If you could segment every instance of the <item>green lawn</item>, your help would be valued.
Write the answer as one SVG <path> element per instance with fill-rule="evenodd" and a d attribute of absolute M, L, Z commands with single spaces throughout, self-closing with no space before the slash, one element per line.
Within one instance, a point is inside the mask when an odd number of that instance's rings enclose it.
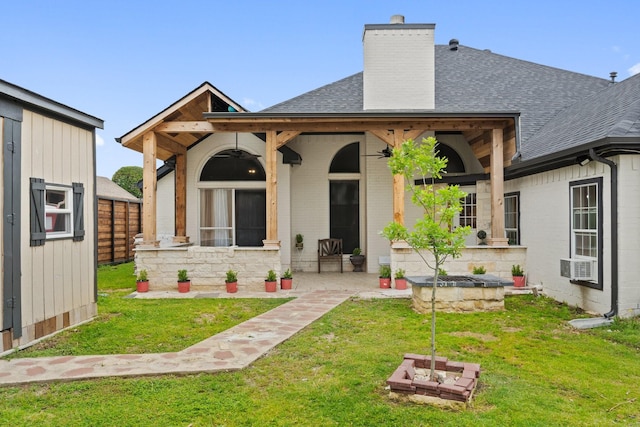
<path fill-rule="evenodd" d="M 565 322 L 581 314 L 567 306 L 545 298 L 525 296 L 506 298 L 507 310 L 501 313 L 438 314 L 438 354 L 455 360 L 481 363 L 483 371 L 472 407 L 458 412 L 389 401 L 385 383 L 407 352 L 428 353 L 430 317 L 412 312 L 409 300 L 349 300 L 242 371 L 210 375 L 100 380 L 0 388 L 0 425 L 23 426 L 46 425 L 126 426 L 130 425 L 195 426 L 261 426 L 276 425 L 331 426 L 468 426 L 579 426 L 640 425 L 640 320 L 619 321 L 607 329 L 575 331 Z M 191 330 L 203 327 L 201 323 L 233 323 L 234 313 L 267 310 L 267 300 L 209 300 L 151 301 L 123 299 L 124 291 L 110 291 L 101 281 L 100 317 L 107 327 L 100 338 L 109 343 L 131 340 L 132 330 L 111 328 L 128 311 L 136 312 L 139 318 L 155 317 L 146 329 L 162 329 L 174 323 Z M 67 344 L 61 339 L 46 351 L 77 354 L 95 346 L 78 342 Z M 159 338 L 141 338 L 139 348 L 152 348 L 169 339 L 161 334 Z M 80 336 L 93 325 L 87 324 L 69 336 Z M 98 341 L 96 337 L 88 335 L 79 341 Z M 183 342 L 199 338 L 190 337 L 177 340 Z"/>

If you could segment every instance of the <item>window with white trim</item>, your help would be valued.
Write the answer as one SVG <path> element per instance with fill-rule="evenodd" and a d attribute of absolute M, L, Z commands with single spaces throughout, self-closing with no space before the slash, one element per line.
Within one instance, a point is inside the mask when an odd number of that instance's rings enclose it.
<path fill-rule="evenodd" d="M 73 213 L 72 208 L 72 189 L 69 187 L 65 187 L 46 184 L 45 191 L 45 229 L 47 234 L 47 238 L 58 237 L 68 237 L 72 236 Z"/>
<path fill-rule="evenodd" d="M 589 182 L 582 184 L 576 184 L 571 186 L 571 226 L 572 248 L 572 257 L 598 259 L 598 242 L 599 216 L 600 212 L 598 201 L 598 182 Z"/>
<path fill-rule="evenodd" d="M 519 193 L 509 193 L 504 196 L 505 226 L 505 232 L 509 245 L 520 245 L 519 218 Z"/>
<path fill-rule="evenodd" d="M 71 238 L 75 241 L 83 241 L 85 232 L 84 227 L 84 187 L 82 183 L 74 183 L 70 185 L 47 183 L 42 178 L 30 178 L 30 246 L 39 246 L 44 245 L 46 240 Z"/>
<path fill-rule="evenodd" d="M 461 199 L 461 210 L 459 216 L 459 226 L 470 226 L 472 230 L 476 228 L 477 216 L 476 193 L 468 193 L 465 197 Z"/>

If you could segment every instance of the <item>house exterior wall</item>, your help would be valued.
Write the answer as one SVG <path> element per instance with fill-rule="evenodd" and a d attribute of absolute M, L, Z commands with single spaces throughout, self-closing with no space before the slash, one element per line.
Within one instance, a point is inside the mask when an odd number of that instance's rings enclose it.
<path fill-rule="evenodd" d="M 86 320 L 96 315 L 95 284 L 95 189 L 94 132 L 30 111 L 25 110 L 23 114 L 21 147 L 22 151 L 21 164 L 22 174 L 20 178 L 22 219 L 21 224 L 21 274 L 22 292 L 21 296 L 22 336 L 16 344 L 21 345 L 63 328 Z M 30 247 L 30 228 L 28 219 L 30 210 L 29 177 L 43 178 L 47 183 L 70 185 L 74 182 L 84 183 L 84 213 L 85 233 L 83 241 L 75 242 L 71 239 L 47 240 L 43 246 Z"/>
<path fill-rule="evenodd" d="M 619 247 L 618 251 L 619 261 L 619 275 L 618 279 L 619 293 L 619 316 L 626 317 L 640 315 L 640 262 L 640 245 L 637 240 L 640 235 L 640 175 L 640 155 L 624 155 L 612 159 L 618 166 L 618 200 L 619 212 L 618 217 L 619 235 Z"/>
<path fill-rule="evenodd" d="M 505 193 L 520 191 L 521 244 L 527 247 L 527 260 L 525 270 L 529 284 L 542 286 L 544 293 L 557 300 L 581 307 L 586 310 L 604 314 L 610 310 L 611 274 L 611 246 L 610 171 L 608 166 L 593 161 L 585 166 L 576 165 L 506 181 L 504 189 Z M 603 291 L 571 283 L 569 279 L 560 276 L 560 258 L 570 258 L 570 182 L 596 177 L 603 177 L 603 253 Z"/>

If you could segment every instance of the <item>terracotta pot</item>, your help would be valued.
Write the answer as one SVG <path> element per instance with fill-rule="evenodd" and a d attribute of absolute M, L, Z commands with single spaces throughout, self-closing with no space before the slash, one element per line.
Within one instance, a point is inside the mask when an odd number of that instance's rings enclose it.
<path fill-rule="evenodd" d="M 265 281 L 265 291 L 268 292 L 276 292 L 277 288 L 277 281 Z"/>
<path fill-rule="evenodd" d="M 137 292 L 141 293 L 148 292 L 149 288 L 149 281 L 147 280 L 145 281 L 137 281 L 136 284 L 136 288 Z"/>
<path fill-rule="evenodd" d="M 407 283 L 405 278 L 396 278 L 395 281 L 395 285 L 396 289 L 401 290 L 406 290 L 407 288 Z"/>
<path fill-rule="evenodd" d="M 385 278 L 381 277 L 380 276 L 379 281 L 380 288 L 390 288 L 391 286 L 391 278 Z"/>
<path fill-rule="evenodd" d="M 514 282 L 514 287 L 525 287 L 525 277 L 523 276 L 513 276 L 512 278 Z"/>
<path fill-rule="evenodd" d="M 178 292 L 181 293 L 186 293 L 190 291 L 190 281 L 185 281 L 183 282 L 178 282 Z"/>
<path fill-rule="evenodd" d="M 226 284 L 226 291 L 229 293 L 236 293 L 237 291 L 237 281 L 235 282 L 225 282 Z"/>
<path fill-rule="evenodd" d="M 281 285 L 281 289 L 286 290 L 288 290 L 292 289 L 292 278 L 281 278 L 281 282 L 280 280 Z"/>

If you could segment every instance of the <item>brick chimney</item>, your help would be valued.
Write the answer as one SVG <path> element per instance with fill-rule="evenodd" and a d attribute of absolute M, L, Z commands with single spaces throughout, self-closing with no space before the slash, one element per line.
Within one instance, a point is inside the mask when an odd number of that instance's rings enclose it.
<path fill-rule="evenodd" d="M 363 103 L 365 110 L 412 109 L 434 109 L 435 105 L 434 24 L 405 24 L 403 15 L 393 15 L 389 24 L 365 25 L 363 37 L 364 52 Z"/>

